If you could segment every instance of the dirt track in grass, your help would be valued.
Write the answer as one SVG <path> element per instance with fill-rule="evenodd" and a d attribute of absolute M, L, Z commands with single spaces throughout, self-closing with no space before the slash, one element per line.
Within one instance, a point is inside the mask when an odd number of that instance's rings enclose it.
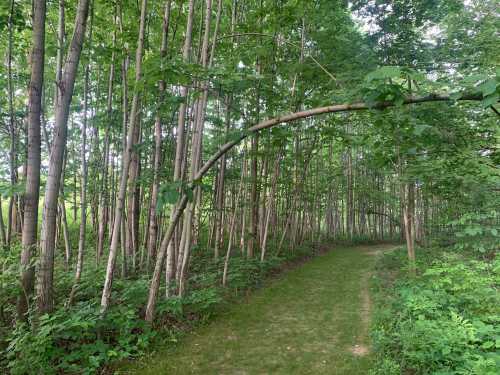
<path fill-rule="evenodd" d="M 369 286 L 372 270 L 378 253 L 391 249 L 394 245 L 378 245 L 374 246 L 334 247 L 328 252 L 284 274 L 264 288 L 253 293 L 246 301 L 232 306 L 209 325 L 198 329 L 173 348 L 155 353 L 140 361 L 127 370 L 122 370 L 119 374 L 207 374 L 228 375 L 279 374 L 367 374 L 370 367 L 371 359 L 368 333 L 371 316 L 371 306 Z"/>

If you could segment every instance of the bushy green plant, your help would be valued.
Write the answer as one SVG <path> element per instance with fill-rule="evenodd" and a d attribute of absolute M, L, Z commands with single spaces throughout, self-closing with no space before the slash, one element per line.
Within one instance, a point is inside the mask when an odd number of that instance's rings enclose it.
<path fill-rule="evenodd" d="M 74 270 L 66 269 L 62 258 L 57 262 L 56 297 L 55 311 L 51 314 L 38 317 L 31 313 L 29 323 L 12 325 L 15 315 L 15 300 L 20 293 L 18 277 L 20 271 L 18 263 L 20 246 L 12 246 L 11 251 L 0 256 L 0 264 L 3 271 L 0 275 L 0 302 L 10 309 L 4 312 L 5 322 L 0 327 L 0 366 L 13 375 L 36 374 L 94 374 L 113 362 L 140 355 L 156 339 L 169 342 L 176 342 L 179 335 L 194 325 L 209 320 L 225 298 L 262 285 L 264 277 L 287 261 L 311 255 L 313 247 L 306 244 L 292 251 L 283 251 L 281 256 L 275 256 L 275 249 L 269 252 L 268 256 L 262 263 L 259 258 L 249 259 L 241 256 L 236 248 L 230 260 L 227 288 L 221 286 L 224 261 L 222 257 L 214 261 L 212 252 L 198 247 L 194 247 L 187 293 L 182 297 L 173 296 L 167 299 L 160 299 L 157 310 L 158 321 L 155 327 L 162 331 L 162 337 L 141 319 L 148 294 L 150 280 L 148 273 L 132 274 L 126 278 L 116 278 L 114 282 L 113 295 L 114 304 L 104 317 L 100 315 L 99 304 L 95 296 L 100 296 L 105 270 L 104 265 L 96 266 L 93 260 L 89 259 L 84 264 L 84 273 L 77 289 L 74 306 L 68 308 L 64 306 L 74 282 Z"/>
<path fill-rule="evenodd" d="M 61 309 L 50 315 L 44 315 L 38 318 L 34 329 L 25 324 L 20 324 L 12 331 L 8 346 L 6 350 L 7 366 L 13 375 L 73 373 L 78 374 L 94 374 L 103 364 L 113 360 L 125 358 L 137 355 L 143 352 L 155 334 L 142 320 L 138 319 L 135 311 L 129 308 L 117 306 L 110 310 L 106 317 L 100 317 L 98 306 L 91 303 L 80 303 L 70 310 Z"/>
<path fill-rule="evenodd" d="M 8 251 L 0 247 L 0 313 L 1 311 L 0 320 L 0 329 L 4 324 L 8 324 L 11 319 L 12 321 L 14 314 L 14 309 L 15 303 L 13 303 L 19 294 L 21 290 L 18 278 L 21 270 L 19 265 L 20 247 L 17 243 L 12 245 Z M 0 344 L 2 340 L 2 336 L 0 333 Z"/>
<path fill-rule="evenodd" d="M 498 219 L 498 214 L 497 210 L 491 210 L 493 211 L 482 213 L 468 213 L 464 214 L 458 219 L 451 222 L 452 223 L 457 241 L 454 247 L 458 250 L 474 250 L 483 253 L 488 253 L 500 250 L 500 225 Z"/>
<path fill-rule="evenodd" d="M 378 359 L 375 374 L 383 374 L 389 363 L 395 363 L 404 371 L 408 370 L 416 374 L 463 374 L 492 375 L 500 372 L 500 316 L 498 312 L 500 300 L 496 289 L 500 280 L 500 260 L 493 261 L 472 259 L 462 254 L 446 252 L 424 251 L 419 263 L 424 272 L 418 278 L 402 278 L 391 288 L 383 292 L 379 288 L 379 297 L 384 299 L 384 305 L 380 304 L 373 332 L 373 339 Z M 383 261 L 387 267 L 380 267 L 385 271 L 396 268 L 397 262 L 401 268 L 404 263 L 404 252 L 386 256 Z M 380 287 L 388 287 L 382 283 Z"/>

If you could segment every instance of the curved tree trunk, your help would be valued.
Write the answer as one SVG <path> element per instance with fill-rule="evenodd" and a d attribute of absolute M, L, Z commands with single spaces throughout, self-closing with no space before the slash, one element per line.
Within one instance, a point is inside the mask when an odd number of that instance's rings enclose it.
<path fill-rule="evenodd" d="M 242 141 L 252 134 L 271 128 L 278 125 L 292 122 L 297 120 L 321 115 L 329 113 L 333 113 L 355 111 L 373 109 L 381 109 L 395 106 L 394 102 L 382 102 L 374 105 L 361 102 L 357 103 L 334 105 L 310 109 L 280 116 L 267 120 L 261 122 L 249 128 L 237 138 L 222 145 L 217 152 L 210 157 L 197 172 L 190 184 L 190 189 L 194 188 L 193 182 L 202 178 L 217 162 L 221 157 Z M 188 202 L 188 196 L 184 192 L 177 203 L 175 213 L 172 217 L 168 228 L 163 238 L 157 257 L 154 271 L 150 285 L 145 316 L 146 321 L 151 322 L 154 320 L 155 310 L 160 282 L 161 273 L 168 245 L 171 240 L 180 218 Z M 404 100 L 402 105 L 430 102 L 439 102 L 452 100 L 449 95 L 432 94 L 424 97 L 411 97 Z M 464 94 L 459 100 L 465 101 L 466 100 L 478 101 L 482 100 L 482 94 L 476 94 L 470 95 Z"/>

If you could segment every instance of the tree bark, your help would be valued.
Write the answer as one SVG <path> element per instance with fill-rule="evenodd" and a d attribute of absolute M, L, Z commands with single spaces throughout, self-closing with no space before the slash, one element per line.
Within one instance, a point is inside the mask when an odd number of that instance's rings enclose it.
<path fill-rule="evenodd" d="M 1 198 L 1 194 L 0 196 L 0 244 L 3 246 L 7 246 L 6 235 L 5 225 L 3 217 L 3 208 Z"/>
<path fill-rule="evenodd" d="M 414 245 L 415 247 L 415 227 L 414 223 L 415 209 L 415 203 L 414 184 L 415 183 L 411 182 L 406 185 L 406 198 L 404 201 L 404 215 L 403 213 L 404 221 L 405 237 L 407 245 L 407 250 L 409 265 L 409 270 L 410 276 L 414 277 L 416 275 L 415 252 Z M 404 199 L 404 189 L 403 187 L 403 194 L 402 198 Z"/>
<path fill-rule="evenodd" d="M 46 0 L 33 0 L 33 25 L 31 63 L 31 77 L 29 91 L 28 118 L 28 137 L 27 168 L 26 189 L 24 198 L 25 202 L 22 238 L 21 267 L 21 282 L 22 292 L 18 298 L 17 315 L 19 320 L 25 320 L 29 304 L 29 297 L 33 293 L 34 283 L 34 269 L 31 264 L 32 254 L 36 248 L 37 240 L 38 210 L 40 183 L 41 143 L 41 124 L 42 96 L 44 73 Z M 3 239 L 5 243 L 5 233 Z"/>
<path fill-rule="evenodd" d="M 136 52 L 135 81 L 136 88 L 134 91 L 131 110 L 129 119 L 130 123 L 127 135 L 127 144 L 125 149 L 119 190 L 115 209 L 114 224 L 107 265 L 106 274 L 101 300 L 101 313 L 104 314 L 109 307 L 115 266 L 116 262 L 123 211 L 127 188 L 128 175 L 133 144 L 133 137 L 135 129 L 137 125 L 137 116 L 139 109 L 139 91 L 138 86 L 142 76 L 142 57 L 143 53 L 147 7 L 147 0 L 142 0 L 139 33 Z"/>
<path fill-rule="evenodd" d="M 84 38 L 89 6 L 89 0 L 79 0 L 77 8 L 74 31 L 61 80 L 58 84 L 58 99 L 55 118 L 55 133 L 50 158 L 43 212 L 41 243 L 41 249 L 37 282 L 37 301 L 39 315 L 53 311 L 53 279 L 55 238 L 57 207 L 64 152 L 66 147 L 67 133 L 67 125 L 71 101 Z"/>
<path fill-rule="evenodd" d="M 178 292 L 181 297 L 184 293 L 186 288 L 187 272 L 192 244 L 194 219 L 197 208 L 197 201 L 196 197 L 200 194 L 199 187 L 194 192 L 193 199 L 188 205 L 184 221 L 185 228 L 184 247 L 181 249 L 178 261 L 180 265 L 180 272 L 177 276 L 179 284 L 179 288 Z M 203 90 L 201 98 L 196 101 L 194 105 L 196 109 L 194 112 L 194 119 L 191 154 L 191 179 L 194 177 L 200 166 L 202 151 L 202 143 L 205 113 L 207 98 L 207 92 L 206 85 L 203 83 Z M 205 69 L 208 65 L 209 41 L 210 33 L 212 0 L 206 0 L 205 27 L 203 38 L 201 54 L 201 63 Z"/>
<path fill-rule="evenodd" d="M 13 24 L 14 10 L 14 0 L 10 0 L 8 23 L 8 36 L 7 59 L 7 79 L 9 123 L 8 124 L 10 144 L 9 156 L 10 178 L 10 183 L 13 188 L 17 182 L 17 161 L 16 132 L 14 120 L 14 107 L 13 102 L 14 92 L 12 72 L 13 42 L 14 22 Z M 17 226 L 17 214 L 16 209 L 17 195 L 13 193 L 12 194 L 9 200 L 7 223 L 7 244 L 10 245 L 12 238 Z"/>
<path fill-rule="evenodd" d="M 186 152 L 185 141 L 185 133 L 186 101 L 188 90 L 187 86 L 182 86 L 180 90 L 180 96 L 183 100 L 180 105 L 176 133 L 177 139 L 173 179 L 174 183 L 180 181 L 182 177 L 183 171 L 182 167 Z M 189 0 L 189 8 L 183 48 L 183 61 L 187 63 L 189 59 L 191 47 L 193 26 L 195 6 L 195 0 Z M 174 274 L 175 262 L 174 250 L 177 244 L 171 243 L 169 238 L 168 249 L 166 271 L 166 295 L 169 295 Z M 161 270 L 164 259 L 161 259 L 160 269 L 157 269 L 158 263 L 158 256 L 157 258 L 153 278 L 155 285 L 160 283 Z M 171 222 L 177 213 L 177 208 L 173 205 L 171 211 L 170 218 Z M 163 240 L 161 245 L 163 247 Z"/>
<path fill-rule="evenodd" d="M 216 199 L 215 218 L 214 227 L 215 225 L 215 236 L 214 257 L 216 260 L 219 256 L 219 250 L 222 245 L 223 241 L 223 233 L 224 233 L 222 224 L 223 220 L 224 196 L 225 173 L 226 169 L 226 155 L 221 157 L 219 171 L 217 179 Z M 230 100 L 228 97 L 227 101 L 226 112 L 226 117 L 225 132 L 227 136 L 230 126 Z"/>
<path fill-rule="evenodd" d="M 113 88 L 115 72 L 115 59 L 116 31 L 113 32 L 112 46 L 113 50 L 111 60 L 108 82 L 107 102 L 106 115 L 107 115 L 103 154 L 103 164 L 102 177 L 100 213 L 98 228 L 98 234 L 96 254 L 96 264 L 99 264 L 104 251 L 104 241 L 108 225 L 109 217 L 109 203 L 108 180 L 110 145 L 110 130 L 113 120 Z M 115 9 L 114 24 L 116 24 L 116 7 Z"/>
<path fill-rule="evenodd" d="M 229 233 L 229 238 L 227 250 L 224 262 L 223 276 L 222 281 L 222 285 L 225 287 L 227 284 L 227 277 L 229 265 L 229 261 L 231 253 L 233 240 L 235 233 L 236 215 L 237 217 L 238 208 L 241 196 L 243 191 L 244 173 L 242 173 L 240 179 L 238 191 L 235 201 L 234 209 L 231 221 Z M 242 164 L 245 162 L 243 160 Z"/>
<path fill-rule="evenodd" d="M 74 282 L 67 304 L 70 307 L 73 303 L 74 297 L 80 281 L 83 269 L 84 254 L 86 243 L 87 206 L 87 185 L 88 169 L 86 152 L 87 150 L 87 134 L 88 112 L 89 81 L 90 79 L 90 62 L 89 60 L 85 68 L 84 87 L 84 104 L 83 109 L 84 111 L 83 118 L 81 142 L 81 172 L 80 207 L 80 219 L 79 236 L 77 262 Z M 89 34 L 88 41 L 89 39 L 88 47 L 90 51 L 92 44 L 92 34 L 93 12 L 93 2 L 90 19 Z M 89 54 L 89 59 L 90 61 L 90 52 Z"/>
<path fill-rule="evenodd" d="M 269 231 L 269 227 L 270 219 L 272 211 L 273 203 L 275 199 L 277 187 L 277 182 L 279 175 L 281 154 L 278 154 L 276 159 L 274 168 L 274 172 L 271 184 L 271 191 L 268 199 L 267 206 L 267 210 L 265 218 L 265 222 L 263 230 L 263 235 L 260 261 L 263 262 L 265 258 L 267 247 L 267 243 Z"/>
<path fill-rule="evenodd" d="M 159 177 L 161 158 L 162 129 L 161 122 L 161 117 L 158 109 L 155 120 L 154 136 L 155 144 L 155 148 L 153 166 L 153 183 L 151 195 L 151 200 L 149 214 L 149 235 L 148 246 L 147 267 L 149 270 L 151 263 L 155 258 L 157 244 L 158 222 L 158 216 L 157 207 L 159 188 Z M 168 44 L 168 35 L 170 19 L 171 4 L 171 0 L 165 1 L 164 9 L 164 13 L 162 29 L 162 38 L 160 50 L 160 56 L 162 60 L 161 64 L 163 65 L 163 61 L 166 57 Z M 162 103 L 166 86 L 164 81 L 160 80 L 159 84 L 160 106 Z"/>

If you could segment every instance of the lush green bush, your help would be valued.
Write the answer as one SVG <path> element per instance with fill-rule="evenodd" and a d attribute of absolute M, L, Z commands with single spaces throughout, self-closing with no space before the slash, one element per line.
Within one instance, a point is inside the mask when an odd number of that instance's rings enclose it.
<path fill-rule="evenodd" d="M 493 210 L 480 213 L 467 213 L 462 215 L 459 219 L 455 220 L 450 223 L 453 227 L 457 241 L 456 240 L 455 249 L 460 250 L 472 250 L 487 254 L 499 250 L 500 246 L 500 223 L 497 210 Z"/>
<path fill-rule="evenodd" d="M 375 374 L 398 374 L 408 372 L 416 374 L 466 374 L 491 375 L 500 373 L 500 316 L 499 311 L 500 301 L 497 289 L 500 279 L 500 260 L 475 259 L 468 255 L 446 252 L 441 249 L 420 249 L 419 265 L 421 273 L 416 279 L 401 277 L 393 285 L 391 280 L 406 262 L 404 250 L 386 255 L 379 266 L 378 290 L 379 306 L 373 331 L 373 338 L 377 359 Z"/>
<path fill-rule="evenodd" d="M 111 360 L 121 359 L 140 354 L 150 343 L 154 335 L 146 323 L 138 318 L 135 310 L 124 306 L 113 307 L 104 318 L 100 318 L 98 305 L 90 303 L 80 303 L 68 310 L 60 309 L 50 315 L 45 315 L 39 318 L 35 330 L 25 324 L 17 325 L 11 334 L 6 352 L 7 366 L 13 374 L 50 374 L 67 373 L 92 374 L 105 363 Z"/>

